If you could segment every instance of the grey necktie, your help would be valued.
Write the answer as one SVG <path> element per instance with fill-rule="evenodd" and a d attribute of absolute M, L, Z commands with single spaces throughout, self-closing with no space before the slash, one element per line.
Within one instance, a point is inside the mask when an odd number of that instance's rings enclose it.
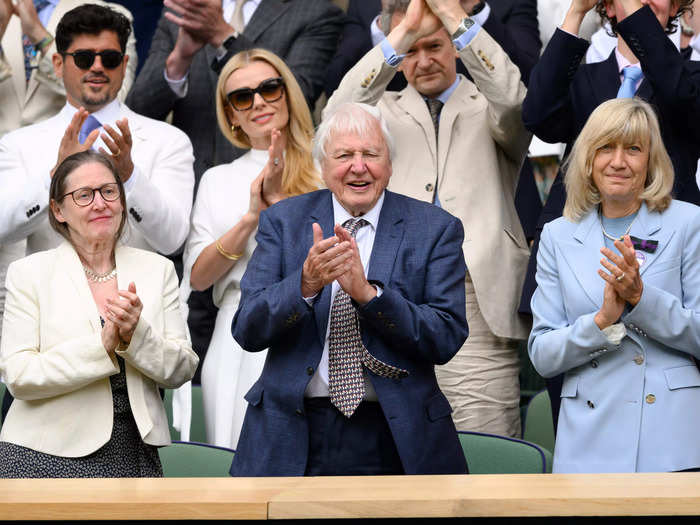
<path fill-rule="evenodd" d="M 373 357 L 364 346 L 361 338 L 357 313 L 348 294 L 342 288 L 337 291 L 331 308 L 329 338 L 329 394 L 331 402 L 349 419 L 364 397 L 365 389 L 363 373 L 363 365 L 376 374 L 387 378 L 397 378 L 406 376 L 409 372 L 389 365 Z M 364 219 L 350 219 L 342 225 L 354 238 L 358 229 L 368 224 Z"/>

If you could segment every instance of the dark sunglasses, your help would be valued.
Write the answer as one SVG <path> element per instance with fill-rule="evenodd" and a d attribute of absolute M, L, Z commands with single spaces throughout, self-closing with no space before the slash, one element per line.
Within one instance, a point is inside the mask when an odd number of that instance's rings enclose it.
<path fill-rule="evenodd" d="M 95 60 L 95 56 L 100 56 L 102 65 L 107 69 L 116 69 L 123 61 L 125 54 L 115 50 L 106 50 L 98 52 L 90 50 L 79 50 L 71 53 L 65 52 L 61 54 L 65 56 L 68 55 L 73 57 L 74 62 L 77 67 L 84 70 L 91 68 Z"/>
<path fill-rule="evenodd" d="M 99 191 L 104 201 L 111 202 L 116 201 L 120 196 L 119 187 L 117 183 L 108 183 L 98 188 L 94 188 L 84 187 L 67 193 L 61 197 L 62 201 L 66 196 L 71 195 L 75 204 L 82 207 L 90 205 L 94 199 L 95 192 Z"/>
<path fill-rule="evenodd" d="M 255 94 L 257 93 L 267 102 L 274 102 L 280 99 L 283 95 L 285 91 L 285 85 L 282 77 L 268 79 L 263 81 L 255 88 L 243 88 L 232 91 L 226 95 L 228 101 L 234 110 L 243 111 L 252 108 L 254 101 Z"/>

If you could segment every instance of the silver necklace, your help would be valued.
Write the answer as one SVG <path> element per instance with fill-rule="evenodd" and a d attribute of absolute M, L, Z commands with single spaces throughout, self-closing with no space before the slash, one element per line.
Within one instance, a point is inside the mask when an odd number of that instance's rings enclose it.
<path fill-rule="evenodd" d="M 89 281 L 101 283 L 109 281 L 115 278 L 117 274 L 116 266 L 110 270 L 106 272 L 101 274 L 93 271 L 92 269 L 85 265 L 83 265 L 83 269 Z"/>
<path fill-rule="evenodd" d="M 631 227 L 633 223 L 637 216 L 634 217 L 623 234 L 618 238 L 611 235 L 607 233 L 603 225 L 602 212 L 599 211 L 600 221 L 602 233 L 606 237 L 612 241 L 623 241 L 624 237 L 630 233 Z"/>

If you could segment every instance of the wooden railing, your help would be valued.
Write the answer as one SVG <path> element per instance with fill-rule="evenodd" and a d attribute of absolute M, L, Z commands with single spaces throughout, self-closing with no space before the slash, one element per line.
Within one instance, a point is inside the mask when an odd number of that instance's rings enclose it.
<path fill-rule="evenodd" d="M 672 474 L 527 475 L 419 476 L 285 478 L 220 478 L 0 480 L 0 520 L 100 520 L 239 519 L 439 517 L 613 516 L 700 515 L 700 473 L 676 473 Z"/>

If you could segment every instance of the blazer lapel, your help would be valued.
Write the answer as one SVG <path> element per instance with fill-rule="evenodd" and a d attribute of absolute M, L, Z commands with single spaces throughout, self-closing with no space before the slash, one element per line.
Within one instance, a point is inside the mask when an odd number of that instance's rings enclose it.
<path fill-rule="evenodd" d="M 606 61 L 590 65 L 591 75 L 591 87 L 595 94 L 594 100 L 607 100 L 616 98 L 621 84 L 617 61 L 614 49 Z"/>
<path fill-rule="evenodd" d="M 369 263 L 368 280 L 382 282 L 385 286 L 389 282 L 398 250 L 404 235 L 403 215 L 398 201 L 392 192 L 385 191 L 385 199 L 380 214 L 372 252 Z"/>
<path fill-rule="evenodd" d="M 657 212 L 649 212 L 645 203 L 643 203 L 635 220 L 631 227 L 630 234 L 641 239 L 652 240 L 658 241 L 657 250 L 653 253 L 646 252 L 641 250 L 637 251 L 637 258 L 640 264 L 640 275 L 643 276 L 648 270 L 660 257 L 668 245 L 676 230 L 671 227 L 663 228 L 663 215 Z"/>
<path fill-rule="evenodd" d="M 132 111 L 124 104 L 120 102 L 120 118 L 128 118 L 128 124 L 132 137 L 134 146 L 137 144 L 148 140 L 147 134 L 144 134 L 142 128 L 142 121 L 138 118 L 137 114 Z"/>
<path fill-rule="evenodd" d="M 310 213 L 310 223 L 306 226 L 311 232 L 311 224 L 315 222 L 321 226 L 324 238 L 330 237 L 333 233 L 334 223 L 333 205 L 331 198 L 331 192 L 327 191 L 319 201 L 318 206 Z M 317 326 L 318 334 L 322 347 L 324 345 L 330 309 L 331 288 L 332 283 L 327 285 L 322 289 L 314 307 L 314 314 Z M 309 246 L 301 245 L 302 250 L 308 251 L 310 244 Z"/>
<path fill-rule="evenodd" d="M 244 36 L 254 42 L 259 38 L 259 36 L 291 7 L 286 0 L 262 0 L 243 32 Z M 300 10 L 303 7 L 299 6 Z"/>
<path fill-rule="evenodd" d="M 605 246 L 604 238 L 596 210 L 592 210 L 581 220 L 574 234 L 572 241 L 565 244 L 562 250 L 562 254 L 583 290 L 596 308 L 601 307 L 603 300 L 604 282 L 596 271 L 601 267 L 600 260 L 603 256 L 600 252 L 601 248 Z"/>
<path fill-rule="evenodd" d="M 432 158 L 432 164 L 437 167 L 437 154 L 436 139 L 433 124 L 427 104 L 423 98 L 413 87 L 409 85 L 401 91 L 401 96 L 397 100 L 397 104 L 420 125 L 424 133 L 424 141 L 428 144 Z"/>
<path fill-rule="evenodd" d="M 87 318 L 95 332 L 101 331 L 100 314 L 96 305 L 83 270 L 81 261 L 72 246 L 67 242 L 63 242 L 57 249 L 57 263 L 65 268 L 66 273 L 73 284 L 80 303 L 80 309 Z"/>

